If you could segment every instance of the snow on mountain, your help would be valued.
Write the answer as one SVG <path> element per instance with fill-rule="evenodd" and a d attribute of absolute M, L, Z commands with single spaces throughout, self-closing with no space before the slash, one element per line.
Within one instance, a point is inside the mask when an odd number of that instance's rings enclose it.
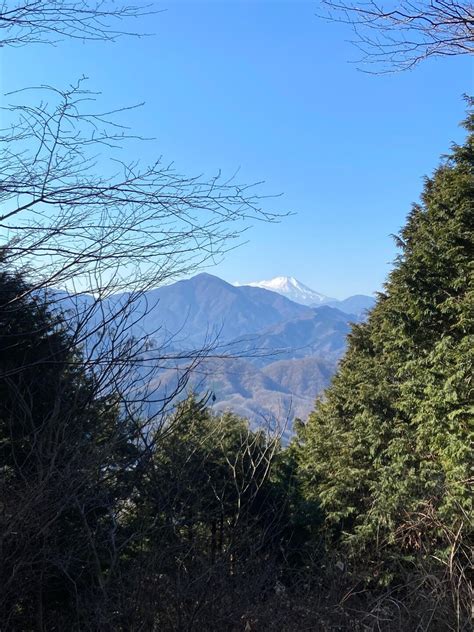
<path fill-rule="evenodd" d="M 244 285 L 261 288 L 278 293 L 297 303 L 310 306 L 316 306 L 330 302 L 335 300 L 313 290 L 293 277 L 283 276 L 279 276 L 268 280 L 246 283 L 235 282 L 233 285 L 239 287 Z"/>

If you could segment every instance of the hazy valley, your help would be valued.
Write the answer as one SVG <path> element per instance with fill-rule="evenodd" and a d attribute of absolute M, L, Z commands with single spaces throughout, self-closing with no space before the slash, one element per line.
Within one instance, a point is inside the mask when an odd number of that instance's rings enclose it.
<path fill-rule="evenodd" d="M 271 290 L 255 285 L 232 285 L 213 275 L 202 273 L 195 276 L 143 294 L 133 299 L 128 321 L 129 333 L 137 338 L 148 338 L 153 348 L 144 354 L 146 366 L 159 364 L 161 370 L 150 379 L 149 369 L 141 369 L 140 396 L 143 388 L 160 402 L 175 391 L 191 360 L 203 350 L 199 364 L 191 373 L 181 397 L 193 390 L 201 395 L 209 394 L 215 412 L 231 410 L 257 424 L 277 422 L 286 426 L 287 433 L 295 416 L 305 418 L 313 407 L 315 398 L 328 386 L 346 346 L 346 339 L 351 323 L 361 320 L 375 300 L 369 296 L 356 296 L 340 301 L 323 296 L 290 277 L 278 277 Z M 105 312 L 116 313 L 119 304 L 126 305 L 131 298 L 127 293 L 109 297 L 97 313 L 97 319 Z M 79 297 L 80 309 L 90 304 L 88 295 Z M 317 303 L 308 305 L 308 297 L 314 297 Z"/>

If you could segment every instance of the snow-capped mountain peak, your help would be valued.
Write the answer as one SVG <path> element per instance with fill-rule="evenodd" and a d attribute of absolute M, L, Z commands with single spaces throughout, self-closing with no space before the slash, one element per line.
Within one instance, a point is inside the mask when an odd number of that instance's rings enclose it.
<path fill-rule="evenodd" d="M 289 276 L 278 276 L 268 280 L 245 283 L 234 282 L 235 287 L 245 285 L 262 288 L 268 290 L 278 293 L 295 302 L 305 305 L 317 306 L 332 301 L 333 299 L 313 290 L 293 277 Z"/>

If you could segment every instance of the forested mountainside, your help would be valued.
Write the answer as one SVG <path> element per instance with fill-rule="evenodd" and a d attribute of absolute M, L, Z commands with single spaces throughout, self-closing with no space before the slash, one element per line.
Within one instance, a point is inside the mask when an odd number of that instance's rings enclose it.
<path fill-rule="evenodd" d="M 74 322 L 88 321 L 87 329 L 93 330 L 108 313 L 111 320 L 109 329 L 114 329 L 115 319 L 121 328 L 141 340 L 146 339 L 151 350 L 144 350 L 142 356 L 146 369 L 139 370 L 142 389 L 136 381 L 133 386 L 141 399 L 144 389 L 160 402 L 176 390 L 190 363 L 189 358 L 202 354 L 203 361 L 190 372 L 180 398 L 191 392 L 212 395 L 215 412 L 231 410 L 248 419 L 254 424 L 269 423 L 275 424 L 284 418 L 287 436 L 290 432 L 294 417 L 306 417 L 311 410 L 315 398 L 328 384 L 344 351 L 351 322 L 358 322 L 362 316 L 347 313 L 326 305 L 314 309 L 295 303 L 272 291 L 247 286 L 235 287 L 212 275 L 203 273 L 162 288 L 145 292 L 132 298 L 129 294 L 114 295 L 98 302 L 86 295 L 55 294 L 59 308 L 66 311 L 74 329 Z M 312 381 L 303 377 L 302 366 L 315 367 Z M 160 366 L 160 372 L 149 379 L 149 364 Z M 96 344 L 95 335 L 87 339 L 87 346 L 92 351 Z M 156 406 L 151 406 L 151 413 L 156 412 Z M 274 362 L 278 367 L 272 372 Z M 134 307 L 128 309 L 129 301 Z"/>

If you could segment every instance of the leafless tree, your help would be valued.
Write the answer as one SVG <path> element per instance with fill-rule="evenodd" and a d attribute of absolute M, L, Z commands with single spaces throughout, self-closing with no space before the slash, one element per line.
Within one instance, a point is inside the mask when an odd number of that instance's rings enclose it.
<path fill-rule="evenodd" d="M 131 138 L 122 124 L 113 117 L 125 112 L 86 112 L 95 98 L 80 83 L 64 91 L 43 87 L 38 89 L 46 98 L 38 105 L 12 104 L 4 109 L 4 118 L 9 124 L 0 137 L 2 156 L 0 160 L 0 229 L 9 263 L 37 269 L 37 286 L 74 287 L 81 291 L 110 292 L 156 287 L 169 279 L 185 273 L 220 255 L 241 232 L 247 219 L 273 219 L 275 215 L 263 212 L 253 188 L 223 179 L 220 174 L 211 178 L 182 176 L 159 158 L 151 165 L 140 166 L 139 162 L 123 162 L 112 151 Z"/>
<path fill-rule="evenodd" d="M 390 72 L 409 69 L 429 58 L 471 54 L 474 52 L 474 5 L 469 0 L 403 0 L 398 3 L 379 4 L 373 0 L 359 4 L 335 0 L 322 0 L 323 11 L 321 14 L 324 18 L 350 25 L 355 33 L 355 38 L 353 42 L 362 53 L 361 64 L 367 69 L 374 68 L 373 72 Z"/>
<path fill-rule="evenodd" d="M 222 256 L 227 249 L 234 247 L 251 219 L 270 221 L 278 216 L 261 210 L 261 199 L 254 186 L 240 185 L 234 177 L 225 178 L 219 173 L 213 177 L 183 175 L 160 157 L 150 164 L 123 159 L 123 154 L 147 139 L 133 135 L 125 122 L 131 108 L 102 111 L 97 106 L 98 95 L 87 90 L 84 79 L 65 89 L 40 86 L 8 95 L 2 114 L 0 173 L 0 237 L 5 266 L 28 271 L 29 290 L 62 289 L 67 295 L 55 293 L 75 332 L 74 342 L 82 345 L 88 365 L 102 372 L 104 386 L 110 389 L 112 380 L 116 391 L 130 394 L 141 381 L 152 382 L 152 373 L 171 366 L 180 368 L 179 389 L 184 388 L 189 370 L 212 348 L 213 336 L 203 342 L 201 349 L 170 349 L 172 337 L 169 332 L 141 332 L 140 322 L 155 305 L 146 304 L 146 290 L 160 286 Z M 52 43 L 64 37 L 107 41 L 132 32 L 116 27 L 155 11 L 155 7 L 140 3 L 41 1 L 27 0 L 22 3 L 3 3 L 0 15 L 0 30 L 3 46 L 43 42 Z M 171 399 L 175 391 L 166 395 L 161 404 Z M 150 346 L 151 338 L 161 342 Z"/>
<path fill-rule="evenodd" d="M 138 19 L 157 12 L 154 3 L 146 4 L 135 2 L 126 3 L 109 0 L 97 0 L 93 1 L 83 0 L 70 1 L 66 0 L 4 0 L 0 5 L 0 46 L 12 46 L 29 45 L 33 43 L 55 43 L 65 38 L 85 40 L 113 40 L 122 35 L 141 35 L 140 31 L 129 30 L 128 26 L 133 19 Z M 125 20 L 128 28 L 120 28 Z"/>
<path fill-rule="evenodd" d="M 133 590 L 118 590 L 124 598 L 123 613 L 134 612 L 125 627 L 132 627 L 136 621 L 149 621 L 148 625 L 171 630 L 213 630 L 238 628 L 244 611 L 262 596 L 262 591 L 273 585 L 277 572 L 274 558 L 281 529 L 285 527 L 282 506 L 273 506 L 265 490 L 279 447 L 278 440 L 262 432 L 252 433 L 243 421 L 230 414 L 217 417 L 208 414 L 194 398 L 182 403 L 174 416 L 173 433 L 161 428 L 161 438 L 147 473 L 144 499 L 146 510 L 139 506 L 138 515 L 148 516 L 150 520 L 141 522 L 148 545 L 141 560 L 134 568 Z"/>
<path fill-rule="evenodd" d="M 93 112 L 94 96 L 79 83 L 65 91 L 44 87 L 33 90 L 46 96 L 39 105 L 12 104 L 6 107 L 4 119 L 8 125 L 0 138 L 3 151 L 0 158 L 0 235 L 3 241 L 5 263 L 16 269 L 27 269 L 32 289 L 61 288 L 70 294 L 94 297 L 94 301 L 76 301 L 71 320 L 75 320 L 78 338 L 84 345 L 89 339 L 90 359 L 99 365 L 99 352 L 114 349 L 113 362 L 115 369 L 121 365 L 117 352 L 119 339 L 128 361 L 147 349 L 147 357 L 167 358 L 148 348 L 151 331 L 144 337 L 140 335 L 139 322 L 154 305 L 145 305 L 145 290 L 158 287 L 219 257 L 238 240 L 249 219 L 272 220 L 277 216 L 261 210 L 259 197 L 253 187 L 242 186 L 218 175 L 211 178 L 183 176 L 160 160 L 142 168 L 137 162 L 124 163 L 113 151 L 133 139 L 118 118 L 127 111 Z M 183 351 L 168 358 L 183 366 Z M 200 354 L 195 350 L 187 349 L 192 364 Z M 16 98 L 27 99 L 23 90 Z M 102 358 L 100 364 L 105 367 L 109 360 Z M 133 345 L 125 339 L 134 336 Z M 111 299 L 121 293 L 122 300 Z M 202 344 L 208 349 L 209 339 Z M 141 312 L 135 309 L 140 302 Z"/>
<path fill-rule="evenodd" d="M 207 453 L 190 468 L 183 462 L 188 486 L 168 494 L 146 519 L 135 511 L 147 480 L 159 490 L 168 484 L 155 462 L 180 419 L 166 414 L 166 406 L 184 389 L 190 372 L 216 345 L 212 335 L 197 349 L 177 349 L 170 333 L 142 331 L 140 322 L 154 306 L 147 303 L 146 292 L 219 257 L 236 244 L 250 220 L 274 221 L 278 217 L 261 209 L 261 198 L 252 186 L 241 185 L 232 177 L 183 176 L 160 158 L 149 165 L 121 158 L 124 149 L 146 139 L 135 137 L 126 124 L 127 108 L 102 111 L 82 80 L 63 90 L 44 85 L 10 94 L 2 116 L 0 164 L 0 274 L 6 270 L 0 289 L 0 426 L 2 430 L 0 484 L 0 554 L 2 558 L 0 609 L 4 630 L 58 628 L 88 630 L 153 629 L 156 621 L 145 627 L 164 583 L 161 562 L 181 565 L 173 579 L 188 578 L 182 603 L 190 604 L 190 630 L 199 600 L 207 602 L 208 570 L 206 563 L 187 571 L 189 543 L 186 533 L 165 552 L 159 539 L 148 556 L 149 538 L 162 536 L 155 526 L 163 514 L 176 532 L 176 503 L 192 505 L 193 485 Z M 21 4 L 2 3 L 0 11 L 0 43 L 4 46 L 53 43 L 65 37 L 108 41 L 128 31 L 120 28 L 120 19 L 144 16 L 149 7 L 108 2 L 43 2 L 27 0 Z M 267 478 L 276 443 L 259 445 L 256 436 L 243 432 L 234 458 L 221 461 L 227 475 L 221 487 L 207 488 L 214 507 L 224 506 L 229 488 L 236 498 L 225 528 L 229 543 L 244 513 L 243 504 L 251 502 Z M 139 388 L 169 366 L 180 367 L 180 377 L 172 391 L 158 397 L 152 420 L 146 408 L 153 394 Z M 223 548 L 224 523 L 218 541 L 212 522 L 199 526 L 203 556 L 217 557 L 217 547 Z M 143 619 L 125 619 L 129 607 Z M 43 314 L 42 318 L 23 321 L 25 314 Z M 11 275 L 16 279 L 13 290 L 6 292 Z M 132 568 L 120 564 L 136 555 Z M 121 628 L 115 625 L 117 616 L 126 622 Z M 229 552 L 224 565 L 229 576 Z M 18 270 L 28 282 L 15 278 Z"/>

